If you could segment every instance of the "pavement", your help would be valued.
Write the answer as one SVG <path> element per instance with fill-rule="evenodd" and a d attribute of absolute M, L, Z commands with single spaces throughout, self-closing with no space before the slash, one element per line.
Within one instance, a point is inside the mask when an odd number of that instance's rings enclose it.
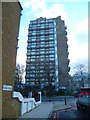
<path fill-rule="evenodd" d="M 46 120 L 51 117 L 52 112 L 58 110 L 70 109 L 71 107 L 71 106 L 67 104 L 66 106 L 64 102 L 42 102 L 41 105 L 29 112 L 24 114 L 24 115 L 19 118 L 35 118 L 33 119 L 37 118 L 41 119 L 39 118 L 44 118 L 44 120 L 46 119 Z M 18 120 L 19 120 L 19 119 L 18 118 Z"/>
<path fill-rule="evenodd" d="M 63 102 L 56 102 L 54 103 L 53 104 L 53 111 L 63 110 L 66 109 L 70 109 L 72 107 L 68 104 L 64 105 L 66 104 Z"/>

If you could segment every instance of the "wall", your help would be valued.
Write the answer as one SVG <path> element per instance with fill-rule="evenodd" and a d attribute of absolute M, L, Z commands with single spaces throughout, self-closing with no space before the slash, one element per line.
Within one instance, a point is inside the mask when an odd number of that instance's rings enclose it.
<path fill-rule="evenodd" d="M 1 120 L 2 116 L 2 91 L 1 93 L 2 89 L 2 3 L 0 1 L 0 120 Z"/>
<path fill-rule="evenodd" d="M 18 2 L 3 2 L 2 5 L 2 87 L 3 89 L 3 85 L 11 85 L 12 87 L 12 91 L 4 91 L 2 88 L 2 114 L 3 118 L 12 118 L 17 117 L 20 113 L 20 102 L 16 99 L 12 99 L 12 94 L 14 83 L 14 78 L 16 62 L 16 52 L 17 40 L 19 29 L 20 20 L 20 16 L 21 8 Z"/>
<path fill-rule="evenodd" d="M 30 97 L 32 98 L 23 98 L 23 97 L 20 92 L 13 92 L 13 96 L 11 97 L 15 98 L 19 98 L 17 99 L 21 102 L 20 113 L 21 117 L 24 113 L 28 112 L 41 104 L 41 92 L 38 92 L 39 95 L 40 93 L 40 99 L 37 103 L 35 100 L 35 98 Z"/>
<path fill-rule="evenodd" d="M 56 18 L 56 27 L 57 39 L 57 43 L 58 57 L 58 67 L 59 73 L 58 71 L 59 75 L 59 86 L 62 86 L 67 87 L 69 85 L 69 81 L 68 66 L 68 48 L 66 35 L 65 30 L 65 25 L 63 23 L 63 21 L 62 21 L 60 16 Z"/>

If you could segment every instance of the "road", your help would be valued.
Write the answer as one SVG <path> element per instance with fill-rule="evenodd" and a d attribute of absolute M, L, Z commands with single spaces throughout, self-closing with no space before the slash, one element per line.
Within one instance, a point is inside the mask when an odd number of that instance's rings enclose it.
<path fill-rule="evenodd" d="M 75 99 L 74 96 L 61 96 L 49 97 L 44 97 L 46 96 L 42 97 L 42 102 L 51 102 L 49 101 L 54 102 L 59 102 L 64 101 L 65 97 L 67 100 L 68 101 L 72 101 L 70 100 Z"/>
<path fill-rule="evenodd" d="M 60 111 L 56 111 L 52 113 L 51 119 L 52 118 L 52 120 L 70 120 L 73 119 L 73 120 L 83 120 L 84 118 L 86 120 L 90 117 L 87 115 L 86 111 L 79 111 L 79 110 L 78 111 L 76 106 L 76 100 L 78 99 L 73 97 L 66 97 L 67 101 L 68 104 L 71 105 L 71 109 L 67 109 L 67 110 L 60 110 Z M 62 101 L 64 97 L 62 97 L 62 99 L 60 99 Z M 59 101 L 59 99 L 57 99 Z M 55 100 L 55 98 L 54 99 Z M 60 97 L 61 98 L 61 97 Z"/>

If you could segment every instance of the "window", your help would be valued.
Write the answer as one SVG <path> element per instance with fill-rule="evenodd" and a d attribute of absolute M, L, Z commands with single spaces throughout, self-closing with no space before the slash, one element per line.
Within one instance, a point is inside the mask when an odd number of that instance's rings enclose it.
<path fill-rule="evenodd" d="M 32 28 L 34 27 L 35 29 L 37 26 L 38 25 L 33 25 Z"/>
<path fill-rule="evenodd" d="M 27 67 L 31 66 L 29 65 L 31 64 L 27 64 Z"/>
<path fill-rule="evenodd" d="M 46 49 L 42 48 L 39 50 L 43 51 Z"/>
<path fill-rule="evenodd" d="M 36 35 L 36 32 L 32 32 L 32 35 Z"/>
<path fill-rule="evenodd" d="M 31 34 L 31 30 L 29 29 L 28 28 L 28 33 Z"/>
<path fill-rule="evenodd" d="M 53 23 L 48 23 L 50 24 L 48 25 L 53 27 Z"/>
<path fill-rule="evenodd" d="M 50 55 L 50 57 L 54 57 L 54 55 Z"/>
<path fill-rule="evenodd" d="M 43 59 L 45 58 L 40 58 L 41 61 L 45 60 Z"/>
<path fill-rule="evenodd" d="M 54 48 L 49 48 L 49 51 L 54 51 Z"/>
<path fill-rule="evenodd" d="M 29 70 L 29 67 L 27 67 L 26 70 Z"/>
<path fill-rule="evenodd" d="M 29 78 L 29 74 L 27 74 L 26 77 Z"/>
<path fill-rule="evenodd" d="M 45 21 L 46 20 L 41 20 L 40 23 L 44 23 Z"/>
<path fill-rule="evenodd" d="M 31 52 L 32 55 L 36 53 L 35 52 Z"/>
<path fill-rule="evenodd" d="M 37 27 L 40 27 L 40 24 L 37 24 Z"/>
<path fill-rule="evenodd" d="M 35 66 L 30 66 L 32 70 L 33 68 L 34 70 Z"/>
<path fill-rule="evenodd" d="M 30 74 L 30 77 L 35 77 L 35 74 Z"/>
<path fill-rule="evenodd" d="M 30 44 L 32 43 L 28 43 L 28 46 L 32 45 Z"/>
<path fill-rule="evenodd" d="M 50 24 L 46 23 L 45 26 L 48 26 Z"/>
<path fill-rule="evenodd" d="M 34 24 L 38 23 L 37 22 L 36 20 L 31 22 Z"/>
<path fill-rule="evenodd" d="M 35 56 L 31 56 L 31 58 L 35 58 Z"/>
<path fill-rule="evenodd" d="M 54 37 L 53 33 L 52 35 L 49 35 L 49 37 Z"/>
<path fill-rule="evenodd" d="M 47 21 L 52 22 L 53 22 L 53 19 L 50 19 Z"/>
<path fill-rule="evenodd" d="M 40 28 L 44 28 L 45 26 L 43 23 L 40 27 Z"/>
<path fill-rule="evenodd" d="M 50 58 L 50 60 L 54 60 L 54 58 Z"/>
<path fill-rule="evenodd" d="M 49 28 L 53 28 L 53 26 L 51 25 L 49 25 Z"/>
<path fill-rule="evenodd" d="M 50 54 L 54 54 L 54 51 L 49 51 Z"/>
<path fill-rule="evenodd" d="M 44 54 L 44 51 L 41 51 L 40 54 Z"/>
<path fill-rule="evenodd" d="M 36 45 L 31 45 L 31 47 L 36 47 Z"/>
<path fill-rule="evenodd" d="M 40 40 L 45 40 L 45 38 L 43 37 L 41 37 Z"/>
<path fill-rule="evenodd" d="M 30 52 L 27 52 L 27 55 L 30 55 Z"/>
<path fill-rule="evenodd" d="M 49 32 L 53 32 L 53 29 L 49 29 Z"/>
<path fill-rule="evenodd" d="M 53 40 L 53 37 L 49 37 L 49 40 Z"/>
<path fill-rule="evenodd" d="M 35 85 L 35 83 L 34 82 L 30 82 L 30 85 Z M 34 80 L 35 80 L 35 79 L 34 78 Z"/>
<path fill-rule="evenodd" d="M 35 41 L 34 43 L 30 44 L 32 45 L 36 45 Z"/>
<path fill-rule="evenodd" d="M 53 34 L 53 31 L 49 31 L 49 34 Z"/>
<path fill-rule="evenodd" d="M 46 53 L 45 51 L 45 54 L 49 54 L 48 50 Z"/>
<path fill-rule="evenodd" d="M 28 49 L 32 47 L 28 46 L 27 46 Z"/>
<path fill-rule="evenodd" d="M 42 43 L 41 41 L 41 44 L 45 44 L 44 40 Z"/>
<path fill-rule="evenodd" d="M 41 31 L 40 34 L 45 34 L 45 31 Z"/>
<path fill-rule="evenodd" d="M 31 26 L 33 22 L 34 21 L 30 21 Z"/>
<path fill-rule="evenodd" d="M 40 69 L 44 69 L 44 66 L 40 66 Z"/>
<path fill-rule="evenodd" d="M 40 47 L 45 47 L 45 44 L 40 44 Z"/>
<path fill-rule="evenodd" d="M 29 79 L 26 79 L 27 82 L 29 82 Z"/>
<path fill-rule="evenodd" d="M 42 73 L 45 71 L 41 70 L 39 71 Z"/>
<path fill-rule="evenodd" d="M 36 51 L 36 55 L 39 55 L 39 53 L 40 52 Z"/>
<path fill-rule="evenodd" d="M 48 23 L 48 21 L 50 20 L 46 19 L 46 23 Z"/>
<path fill-rule="evenodd" d="M 43 35 L 41 36 L 39 37 L 41 38 L 45 38 L 45 36 Z"/>
<path fill-rule="evenodd" d="M 30 22 L 29 27 L 32 27 L 32 23 L 31 24 Z"/>
<path fill-rule="evenodd" d="M 35 59 L 31 59 L 31 61 L 35 61 Z"/>
<path fill-rule="evenodd" d="M 36 36 L 32 36 L 32 39 L 36 39 Z"/>
<path fill-rule="evenodd" d="M 49 41 L 49 45 L 50 43 L 53 44 L 54 44 L 54 41 Z"/>

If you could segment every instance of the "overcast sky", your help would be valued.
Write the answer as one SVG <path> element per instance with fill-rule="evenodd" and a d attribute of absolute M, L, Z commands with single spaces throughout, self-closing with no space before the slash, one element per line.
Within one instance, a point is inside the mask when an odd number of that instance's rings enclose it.
<path fill-rule="evenodd" d="M 26 67 L 26 55 L 27 49 L 28 32 L 28 28 L 30 21 L 31 20 L 35 20 L 36 18 L 43 17 L 50 18 L 54 18 L 58 16 L 61 16 L 61 19 L 64 20 L 65 20 L 65 25 L 67 26 L 67 30 L 68 36 L 67 34 L 69 49 L 68 47 L 70 63 L 69 65 L 71 68 L 70 74 L 73 74 L 73 67 L 77 64 L 79 63 L 87 65 L 88 63 L 88 0 L 78 0 L 74 2 L 74 0 L 63 0 L 63 2 L 60 0 L 20 0 L 20 2 L 23 8 L 20 24 L 19 39 L 19 44 L 18 42 L 19 47 L 17 55 L 17 63 L 24 64 Z"/>

